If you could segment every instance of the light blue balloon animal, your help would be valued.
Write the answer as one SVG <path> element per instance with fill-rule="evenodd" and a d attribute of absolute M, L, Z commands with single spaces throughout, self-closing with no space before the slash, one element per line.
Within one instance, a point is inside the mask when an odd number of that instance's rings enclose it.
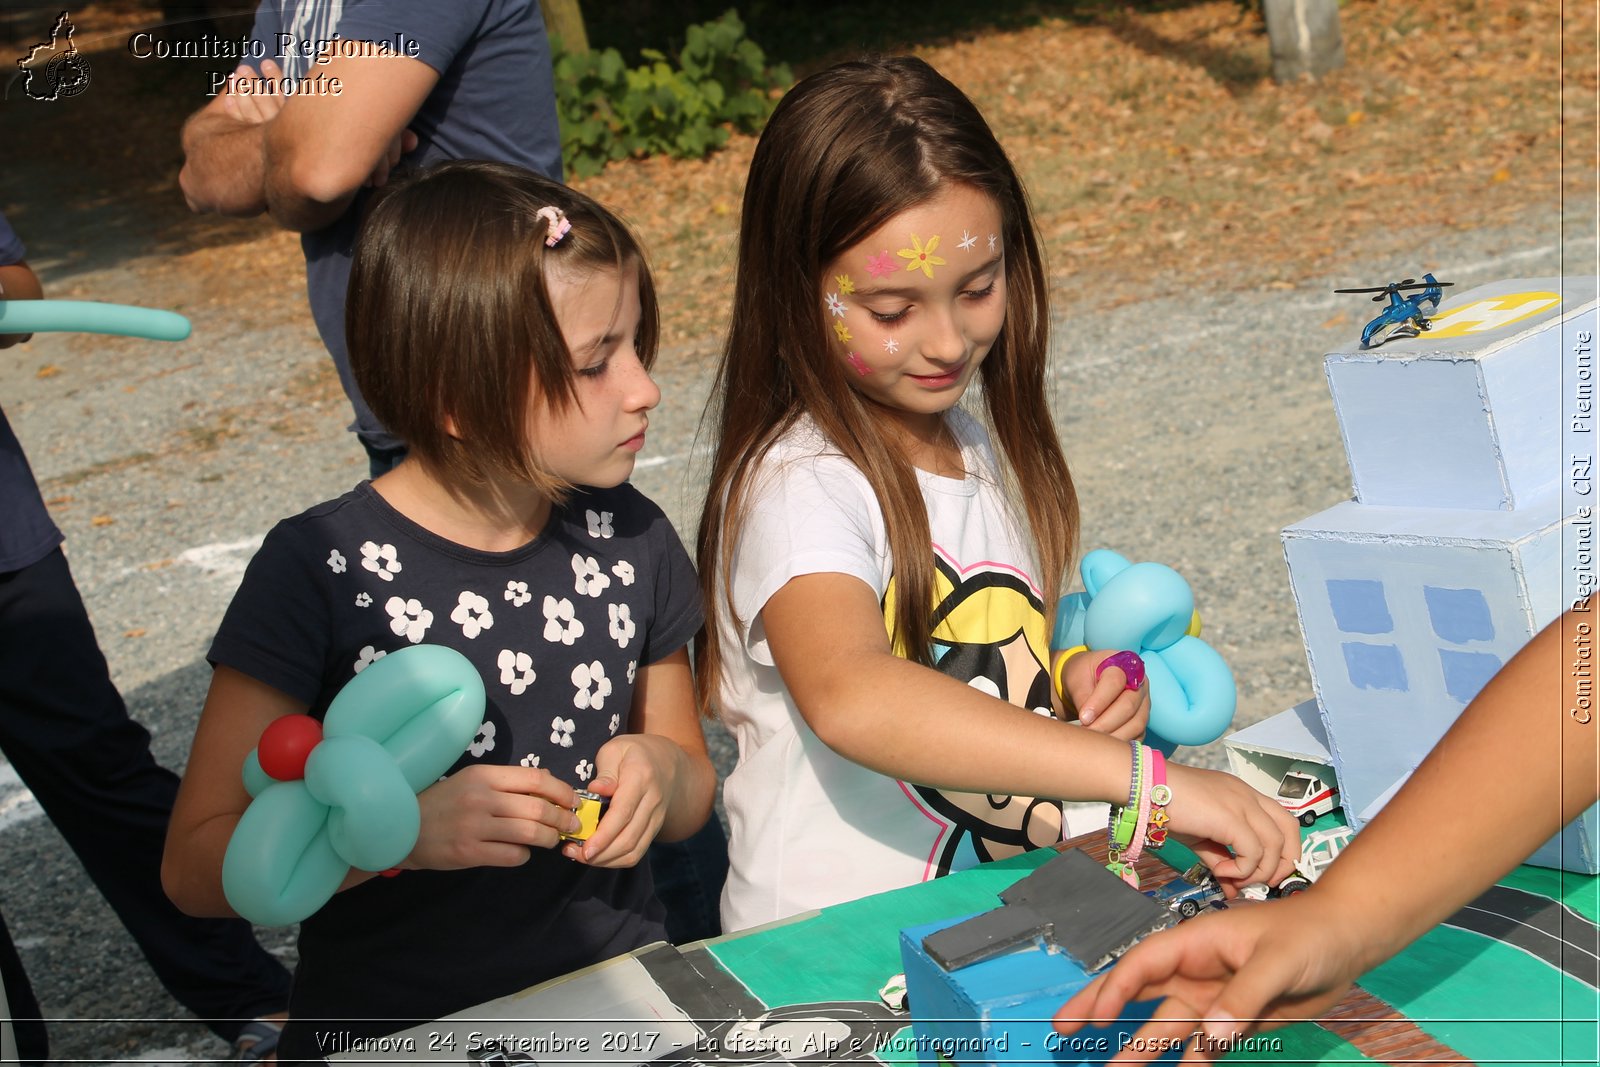
<path fill-rule="evenodd" d="M 1228 729 L 1237 706 L 1237 691 L 1232 673 L 1220 655 L 1200 638 L 1193 594 L 1187 582 L 1174 569 L 1155 562 L 1131 563 L 1117 552 L 1100 548 L 1087 554 L 1079 567 L 1086 590 L 1060 599 L 1051 648 L 1059 650 L 1084 645 L 1097 650 L 1133 650 L 1145 661 L 1152 708 L 1145 742 L 1169 756 L 1177 745 L 1203 745 L 1220 738 Z"/>
<path fill-rule="evenodd" d="M 421 824 L 417 793 L 439 779 L 474 739 L 482 723 L 486 695 L 480 674 L 460 652 L 439 645 L 418 645 L 395 651 L 373 662 L 340 690 L 324 715 L 321 739 L 306 758 L 303 778 L 280 782 L 266 773 L 254 748 L 242 768 L 244 783 L 253 800 L 238 823 L 225 853 L 222 874 L 225 897 L 240 915 L 263 926 L 295 923 L 314 913 L 334 895 L 352 867 L 378 872 L 399 864 L 414 848 Z"/>

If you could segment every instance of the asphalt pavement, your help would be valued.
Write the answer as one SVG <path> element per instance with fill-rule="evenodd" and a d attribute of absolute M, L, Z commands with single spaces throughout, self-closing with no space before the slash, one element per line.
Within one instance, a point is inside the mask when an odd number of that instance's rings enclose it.
<path fill-rule="evenodd" d="M 1240 292 L 1220 265 L 1212 284 L 1175 291 L 1159 279 L 1107 287 L 1089 278 L 1066 281 L 1055 304 L 1054 403 L 1084 511 L 1083 544 L 1172 564 L 1194 585 L 1210 639 L 1232 665 L 1240 686 L 1240 727 L 1307 698 L 1309 681 L 1278 531 L 1349 496 L 1352 487 L 1320 357 L 1357 333 L 1372 306 L 1330 289 L 1381 283 L 1430 269 L 1464 289 L 1495 279 L 1595 273 L 1595 219 L 1562 219 L 1547 208 L 1508 228 L 1445 233 L 1377 234 L 1355 240 L 1335 271 Z M 254 548 L 274 521 L 348 489 L 364 475 L 365 457 L 344 428 L 349 413 L 327 388 L 322 350 L 309 323 L 266 328 L 224 307 L 193 304 L 194 337 L 177 345 L 57 333 L 0 354 L 0 397 L 67 536 L 70 561 L 115 677 L 136 717 L 152 731 L 158 760 L 181 769 L 207 682 L 203 652 Z M 53 1053 L 66 1062 L 195 1062 L 225 1051 L 166 994 L 36 804 L 0 760 L 0 903 L 52 1025 Z M 691 541 L 707 466 L 701 419 L 714 340 L 663 352 L 657 369 L 664 396 L 634 478 Z M 120 266 L 56 275 L 48 255 L 34 263 L 56 295 L 135 302 L 182 301 L 181 278 L 144 293 Z M 292 963 L 291 931 L 273 930 L 262 939 Z M 260 287 L 300 286 L 300 278 L 250 277 L 241 266 L 241 280 Z M 1179 757 L 1221 767 L 1220 745 Z M 724 768 L 732 753 L 720 732 L 715 743 Z"/>

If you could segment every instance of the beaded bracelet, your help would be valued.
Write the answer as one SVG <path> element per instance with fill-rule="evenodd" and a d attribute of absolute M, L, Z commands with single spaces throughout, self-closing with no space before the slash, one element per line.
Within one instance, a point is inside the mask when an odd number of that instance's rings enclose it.
<path fill-rule="evenodd" d="M 1151 807 L 1144 844 L 1153 849 L 1159 849 L 1166 843 L 1170 818 L 1167 810 L 1172 798 L 1171 790 L 1166 780 L 1165 758 L 1159 750 L 1152 749 L 1150 762 L 1151 780 L 1148 796 Z"/>

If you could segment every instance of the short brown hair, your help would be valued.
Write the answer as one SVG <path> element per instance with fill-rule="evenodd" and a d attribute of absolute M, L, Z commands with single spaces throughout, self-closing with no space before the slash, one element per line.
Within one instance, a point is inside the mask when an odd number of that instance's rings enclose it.
<path fill-rule="evenodd" d="M 525 169 L 500 163 L 454 160 L 386 186 L 371 206 L 356 243 L 346 305 L 346 336 L 352 373 L 373 414 L 414 453 L 446 476 L 482 485 L 494 473 L 524 479 L 555 499 L 570 488 L 528 451 L 526 424 L 530 389 L 536 382 L 546 403 L 560 411 L 573 401 L 573 364 L 545 284 L 548 270 L 580 275 L 595 271 L 637 269 L 641 309 L 638 354 L 647 369 L 653 363 L 659 336 L 658 311 L 651 275 L 640 244 L 624 223 L 590 197 Z M 553 247 L 546 246 L 548 223 L 536 213 L 543 207 L 559 207 L 571 223 L 571 231 Z M 454 421 L 456 436 L 445 431 L 446 420 Z"/>

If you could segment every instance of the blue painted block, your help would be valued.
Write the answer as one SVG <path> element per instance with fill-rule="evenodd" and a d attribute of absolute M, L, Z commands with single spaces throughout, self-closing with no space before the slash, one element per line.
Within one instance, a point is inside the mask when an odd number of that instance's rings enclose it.
<path fill-rule="evenodd" d="M 1593 278 L 1505 280 L 1445 298 L 1430 332 L 1361 352 L 1356 341 L 1328 355 L 1325 366 L 1353 477 L 1356 500 L 1371 505 L 1506 510 L 1517 508 L 1541 496 L 1559 492 L 1564 466 L 1553 421 L 1564 408 L 1563 345 L 1576 330 L 1596 331 Z"/>
<path fill-rule="evenodd" d="M 1398 647 L 1391 644 L 1380 645 L 1357 642 L 1346 642 L 1341 645 L 1345 660 L 1347 676 L 1352 685 L 1360 689 L 1378 689 L 1407 693 L 1409 685 L 1402 655 Z"/>
<path fill-rule="evenodd" d="M 1481 590 L 1424 586 L 1423 592 L 1433 630 L 1438 637 L 1455 644 L 1492 640 L 1495 636 L 1493 622 L 1488 605 Z"/>
<path fill-rule="evenodd" d="M 1327 584 L 1329 601 L 1337 627 L 1346 633 L 1373 634 L 1385 634 L 1393 631 L 1393 619 L 1389 613 L 1381 582 L 1353 579 L 1330 579 Z"/>
<path fill-rule="evenodd" d="M 1489 653 L 1460 651 L 1446 648 L 1439 650 L 1440 665 L 1447 692 L 1464 705 L 1472 700 L 1497 672 L 1503 664 L 1499 658 Z"/>
<path fill-rule="evenodd" d="M 1003 1063 L 1100 1064 L 1129 1043 L 1132 1033 L 1154 1012 L 1155 1002 L 1134 1003 L 1117 1025 L 1085 1029 L 1066 1039 L 1054 1033 L 1049 1021 L 1064 1002 L 1092 979 L 1064 953 L 1046 950 L 1042 942 L 950 972 L 929 957 L 922 944 L 925 936 L 973 917 L 961 916 L 901 931 L 900 946 L 913 1022 L 912 1044 L 920 1064 L 939 1064 L 941 1055 L 959 1065 Z M 1163 1056 L 1163 1062 L 1177 1061 L 1176 1051 Z"/>
<path fill-rule="evenodd" d="M 1282 536 L 1315 691 L 1350 825 L 1359 828 L 1384 805 L 1498 668 L 1565 608 L 1562 538 L 1571 536 L 1579 520 L 1562 516 L 1559 494 L 1511 511 L 1382 507 L 1346 502 L 1285 529 Z M 1377 636 L 1349 632 L 1349 589 L 1361 588 L 1370 603 L 1376 595 L 1362 582 L 1379 585 L 1392 630 Z M 1568 868 L 1594 874 L 1600 819 L 1591 814 L 1580 820 L 1565 853 L 1582 865 Z M 1545 858 L 1561 856 L 1553 845 L 1540 853 Z"/>

